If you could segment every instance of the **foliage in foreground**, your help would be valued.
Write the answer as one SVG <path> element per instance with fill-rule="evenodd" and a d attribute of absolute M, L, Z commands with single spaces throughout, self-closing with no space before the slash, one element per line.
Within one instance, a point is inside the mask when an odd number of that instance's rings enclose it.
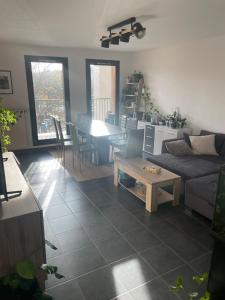
<path fill-rule="evenodd" d="M 203 296 L 199 295 L 199 292 L 195 291 L 192 292 L 188 294 L 189 300 L 210 300 L 210 293 L 207 291 L 206 290 Z M 177 294 L 183 290 L 184 290 L 184 281 L 182 277 L 181 276 L 177 278 L 174 286 L 171 286 L 171 291 L 176 294 Z M 193 281 L 199 286 L 208 281 L 208 273 L 204 273 L 199 275 L 193 276 Z"/>
<path fill-rule="evenodd" d="M 21 261 L 17 263 L 15 268 L 15 272 L 4 277 L 0 279 L 0 291 L 1 299 L 20 300 L 52 300 L 53 298 L 42 291 L 39 285 L 36 277 L 37 273 L 35 267 L 31 261 L 25 260 L 26 261 Z M 47 274 L 54 275 L 58 279 L 65 277 L 58 273 L 58 267 L 44 264 L 39 268 Z M 56 250 L 57 248 L 52 244 L 48 241 L 46 241 L 46 244 L 53 249 Z"/>
<path fill-rule="evenodd" d="M 7 147 L 9 146 L 11 142 L 10 137 L 8 134 L 8 133 L 11 129 L 16 123 L 17 122 L 17 118 L 16 113 L 9 109 L 2 107 L 1 100 L 0 98 L 0 138 L 2 145 L 3 151 L 7 151 Z"/>

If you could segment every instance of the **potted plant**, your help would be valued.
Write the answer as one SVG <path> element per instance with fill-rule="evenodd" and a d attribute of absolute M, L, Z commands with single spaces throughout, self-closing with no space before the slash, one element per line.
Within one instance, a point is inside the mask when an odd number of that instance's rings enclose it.
<path fill-rule="evenodd" d="M 132 83 L 137 83 L 142 79 L 144 78 L 142 73 L 141 72 L 137 72 L 136 69 L 132 75 L 131 75 L 130 79 Z"/>
<path fill-rule="evenodd" d="M 38 281 L 36 276 L 37 274 L 37 270 L 34 265 L 30 260 L 24 260 L 26 261 L 21 261 L 16 264 L 14 272 L 0 279 L 0 291 L 1 299 L 20 300 L 52 300 L 53 298 L 45 293 L 39 286 Z M 48 274 L 52 274 L 58 279 L 65 277 L 57 272 L 58 268 L 55 266 L 44 264 L 40 268 L 44 273 Z M 56 250 L 57 248 L 48 241 L 45 243 L 53 249 Z"/>
<path fill-rule="evenodd" d="M 9 109 L 3 107 L 2 104 L 1 99 L 0 101 L 0 140 L 2 144 L 2 147 L 3 151 L 7 151 L 7 147 L 11 144 L 10 135 L 9 137 L 8 133 L 11 129 L 16 123 L 17 121 L 17 117 L 16 113 Z"/>
<path fill-rule="evenodd" d="M 186 118 L 182 118 L 180 114 L 178 113 L 180 112 L 174 111 L 173 113 L 166 116 L 166 125 L 173 128 L 183 128 L 186 124 Z"/>

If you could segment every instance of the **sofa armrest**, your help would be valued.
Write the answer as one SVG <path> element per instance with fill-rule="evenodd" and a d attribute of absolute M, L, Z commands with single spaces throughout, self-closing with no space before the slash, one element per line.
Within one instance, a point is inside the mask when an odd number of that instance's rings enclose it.
<path fill-rule="evenodd" d="M 162 145 L 162 153 L 168 153 L 166 146 L 166 142 L 170 142 L 175 141 L 182 140 L 184 139 L 176 138 L 178 139 L 173 139 L 163 140 Z"/>

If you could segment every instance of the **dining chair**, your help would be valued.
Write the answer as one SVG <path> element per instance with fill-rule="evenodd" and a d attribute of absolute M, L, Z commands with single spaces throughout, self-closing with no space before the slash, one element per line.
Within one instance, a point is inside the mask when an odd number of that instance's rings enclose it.
<path fill-rule="evenodd" d="M 108 112 L 106 118 L 105 117 L 105 122 L 109 124 L 115 125 L 115 114 L 111 112 Z"/>
<path fill-rule="evenodd" d="M 133 130 L 137 129 L 137 125 L 138 121 L 136 118 L 127 118 L 126 116 L 126 122 L 123 120 L 125 120 L 124 118 L 121 120 L 125 126 L 123 136 L 122 138 L 120 137 L 116 139 L 111 141 L 112 153 L 112 157 L 113 157 L 115 149 L 117 149 L 120 151 L 127 145 L 129 133 L 132 129 Z"/>
<path fill-rule="evenodd" d="M 60 145 L 59 134 L 57 126 L 56 117 L 54 115 L 50 115 L 51 118 L 54 126 L 56 138 L 57 150 L 57 154 L 58 154 L 62 153 L 60 151 Z"/>
<path fill-rule="evenodd" d="M 60 156 L 62 159 L 64 167 L 65 165 L 65 153 L 66 147 L 71 147 L 72 145 L 71 136 L 69 135 L 64 135 L 63 132 L 61 122 L 59 119 L 55 118 L 56 126 L 57 131 L 58 129 L 58 134 L 60 149 Z"/>
<path fill-rule="evenodd" d="M 77 128 L 74 124 L 70 123 L 69 125 L 72 143 L 72 147 L 73 163 L 73 169 L 75 166 L 75 158 L 77 158 L 79 162 L 79 168 L 81 172 L 81 167 L 87 155 L 89 156 L 89 161 L 91 165 L 92 161 L 92 156 L 93 154 L 97 156 L 97 151 L 93 144 L 89 143 L 81 144 L 79 138 L 78 134 L 78 130 Z"/>
<path fill-rule="evenodd" d="M 86 113 L 79 112 L 78 114 L 77 112 L 77 124 L 78 124 L 85 127 L 86 126 L 88 126 L 90 122 L 90 116 Z M 82 143 L 88 142 L 87 141 L 88 138 L 87 135 L 78 129 L 77 131 L 79 139 Z"/>

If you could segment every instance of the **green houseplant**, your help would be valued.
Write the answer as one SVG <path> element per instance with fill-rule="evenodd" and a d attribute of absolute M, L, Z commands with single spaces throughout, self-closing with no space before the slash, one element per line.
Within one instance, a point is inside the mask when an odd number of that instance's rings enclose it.
<path fill-rule="evenodd" d="M 207 291 L 206 291 L 202 294 L 199 293 L 197 288 L 197 290 L 189 293 L 188 295 L 188 299 L 191 300 L 210 300 L 211 298 L 210 293 Z M 171 286 L 171 290 L 174 294 L 178 294 L 184 289 L 185 285 L 183 278 L 180 275 L 176 280 L 175 285 Z M 202 274 L 194 276 L 193 275 L 193 280 L 196 284 L 198 287 L 207 282 L 208 280 L 208 274 L 207 272 Z"/>
<path fill-rule="evenodd" d="M 173 128 L 183 128 L 186 124 L 186 118 L 182 118 L 180 114 L 176 111 L 173 112 L 173 113 L 166 116 L 166 119 L 167 125 Z"/>
<path fill-rule="evenodd" d="M 17 120 L 17 114 L 11 110 L 3 107 L 1 99 L 0 100 L 0 140 L 2 144 L 3 151 L 7 151 L 7 147 L 9 146 L 11 142 L 10 137 L 8 134 L 8 133 L 15 124 L 16 124 Z"/>
<path fill-rule="evenodd" d="M 37 270 L 34 265 L 30 260 L 24 260 L 26 261 L 21 261 L 16 264 L 14 272 L 0 279 L 0 293 L 1 299 L 20 300 L 52 300 L 53 298 L 40 289 L 36 276 L 37 274 Z M 45 273 L 54 275 L 58 279 L 65 277 L 58 273 L 58 267 L 44 264 L 38 268 Z M 55 246 L 48 241 L 46 241 L 46 245 L 50 247 L 55 250 L 58 250 Z"/>
<path fill-rule="evenodd" d="M 163 114 L 156 108 L 152 100 L 151 94 L 149 88 L 145 87 L 144 90 L 143 94 L 142 92 L 142 97 L 144 104 L 144 113 L 146 121 L 155 123 L 162 122 L 164 125 L 165 121 L 165 118 Z"/>

